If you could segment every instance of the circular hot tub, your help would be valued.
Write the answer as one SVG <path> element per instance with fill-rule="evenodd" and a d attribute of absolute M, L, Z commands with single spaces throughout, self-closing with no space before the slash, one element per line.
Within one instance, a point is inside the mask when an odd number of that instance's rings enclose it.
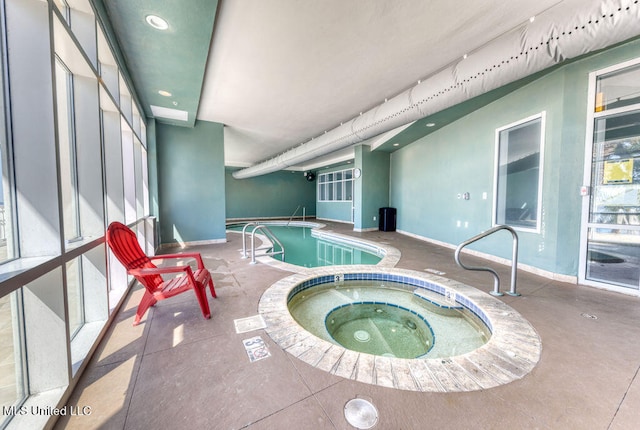
<path fill-rule="evenodd" d="M 261 297 L 259 311 L 266 323 L 266 333 L 284 350 L 316 368 L 347 378 L 377 385 L 415 391 L 471 391 L 495 387 L 523 377 L 533 369 L 539 360 L 541 349 L 540 340 L 532 326 L 514 310 L 499 300 L 475 288 L 434 275 L 393 268 L 374 268 L 367 266 L 338 266 L 316 270 L 311 273 L 292 275 L 273 284 Z"/>
<path fill-rule="evenodd" d="M 325 319 L 325 326 L 330 338 L 349 350 L 390 357 L 409 358 L 417 358 L 426 355 L 432 347 L 434 338 L 433 332 L 427 320 L 421 315 L 407 309 L 381 302 L 357 302 L 340 305 L 328 313 Z"/>

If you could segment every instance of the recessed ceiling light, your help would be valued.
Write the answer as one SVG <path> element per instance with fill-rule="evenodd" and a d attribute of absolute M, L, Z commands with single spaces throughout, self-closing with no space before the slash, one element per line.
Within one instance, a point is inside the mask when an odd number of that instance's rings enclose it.
<path fill-rule="evenodd" d="M 151 26 L 159 30 L 167 30 L 169 26 L 166 20 L 156 15 L 147 15 L 145 18 L 146 22 Z"/>
<path fill-rule="evenodd" d="M 165 90 L 159 90 L 158 93 L 163 96 L 167 97 L 171 97 L 172 95 L 173 94 Z"/>
<path fill-rule="evenodd" d="M 532 18 L 531 16 L 529 20 L 532 24 L 535 20 L 535 16 L 532 16 Z"/>
<path fill-rule="evenodd" d="M 393 146 L 395 147 L 399 146 L 399 143 L 394 143 Z"/>
<path fill-rule="evenodd" d="M 433 127 L 437 124 L 431 122 L 429 123 L 428 124 L 427 122 L 426 127 Z"/>

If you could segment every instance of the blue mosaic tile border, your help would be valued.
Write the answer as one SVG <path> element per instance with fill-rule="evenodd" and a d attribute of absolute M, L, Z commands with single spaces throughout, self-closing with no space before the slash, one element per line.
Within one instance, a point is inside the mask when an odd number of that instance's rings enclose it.
<path fill-rule="evenodd" d="M 412 286 L 425 289 L 439 294 L 445 296 L 446 292 L 450 290 L 440 285 L 431 282 L 427 280 L 394 274 L 382 273 L 347 273 L 322 276 L 308 280 L 294 287 L 289 293 L 287 300 L 288 303 L 297 293 L 318 285 L 343 281 L 374 281 L 393 282 Z M 470 300 L 463 296 L 455 293 L 455 302 L 458 303 L 466 309 L 471 312 L 483 322 L 492 333 L 493 331 L 493 326 L 483 310 Z"/>
<path fill-rule="evenodd" d="M 465 297 L 457 295 L 456 302 L 459 303 L 468 310 L 474 314 L 482 321 L 483 321 L 490 331 L 493 332 L 493 327 L 489 319 L 481 308 L 479 308 L 476 304 Z"/>
<path fill-rule="evenodd" d="M 436 301 L 424 296 L 414 293 L 414 296 L 431 304 L 432 305 L 442 309 L 453 310 L 459 310 L 463 308 L 463 306 L 450 306 L 442 304 Z"/>

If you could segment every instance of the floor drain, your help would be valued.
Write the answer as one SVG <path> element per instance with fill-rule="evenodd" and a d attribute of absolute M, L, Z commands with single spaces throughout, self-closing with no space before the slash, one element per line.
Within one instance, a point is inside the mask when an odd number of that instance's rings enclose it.
<path fill-rule="evenodd" d="M 357 341 L 362 342 L 368 342 L 370 339 L 370 335 L 367 331 L 363 330 L 358 330 L 354 332 L 354 337 Z"/>
<path fill-rule="evenodd" d="M 344 410 L 345 418 L 349 424 L 358 429 L 369 429 L 375 426 L 378 420 L 378 412 L 375 406 L 369 401 L 359 398 L 349 400 L 345 405 Z"/>
<path fill-rule="evenodd" d="M 260 329 L 266 328 L 266 323 L 261 315 L 259 314 L 254 316 L 245 318 L 238 319 L 234 320 L 234 324 L 236 333 L 243 333 L 255 330 Z"/>
<path fill-rule="evenodd" d="M 586 313 L 581 313 L 581 316 L 586 318 L 591 319 L 597 320 L 599 318 L 595 315 Z"/>

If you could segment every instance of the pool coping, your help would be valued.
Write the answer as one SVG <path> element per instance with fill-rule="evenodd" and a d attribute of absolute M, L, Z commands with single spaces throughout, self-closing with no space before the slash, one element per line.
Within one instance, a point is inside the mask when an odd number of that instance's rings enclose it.
<path fill-rule="evenodd" d="M 321 223 L 304 221 L 260 221 L 260 224 L 281 226 L 284 225 L 291 225 L 301 227 L 308 227 L 312 228 L 311 233 L 313 237 L 351 246 L 371 252 L 381 257 L 381 261 L 371 267 L 395 267 L 400 259 L 401 253 L 397 248 L 384 244 L 335 232 L 331 230 L 323 230 L 327 226 Z M 301 266 L 290 264 L 276 259 L 266 254 L 267 249 L 273 246 L 273 242 L 264 235 L 257 233 L 256 237 L 262 241 L 262 245 L 256 249 L 256 262 L 268 265 L 286 271 L 296 273 L 312 273 L 317 268 L 308 268 Z M 236 233 L 242 233 L 231 230 L 227 230 L 227 232 Z"/>
<path fill-rule="evenodd" d="M 539 336 L 531 324 L 512 308 L 496 298 L 468 285 L 432 274 L 397 268 L 366 265 L 332 266 L 311 269 L 291 275 L 276 282 L 263 293 L 257 309 L 266 323 L 265 331 L 275 343 L 288 353 L 316 368 L 344 378 L 375 385 L 403 390 L 425 392 L 462 392 L 482 390 L 497 387 L 525 377 L 537 364 L 540 358 L 542 347 Z M 289 312 L 287 303 L 290 292 L 301 283 L 320 277 L 356 273 L 381 273 L 407 277 L 435 284 L 456 295 L 457 299 L 474 304 L 484 313 L 492 329 L 492 336 L 486 344 L 475 350 L 462 355 L 446 358 L 403 359 L 379 356 L 348 350 L 341 346 L 321 339 L 307 331 L 295 321 Z"/>

